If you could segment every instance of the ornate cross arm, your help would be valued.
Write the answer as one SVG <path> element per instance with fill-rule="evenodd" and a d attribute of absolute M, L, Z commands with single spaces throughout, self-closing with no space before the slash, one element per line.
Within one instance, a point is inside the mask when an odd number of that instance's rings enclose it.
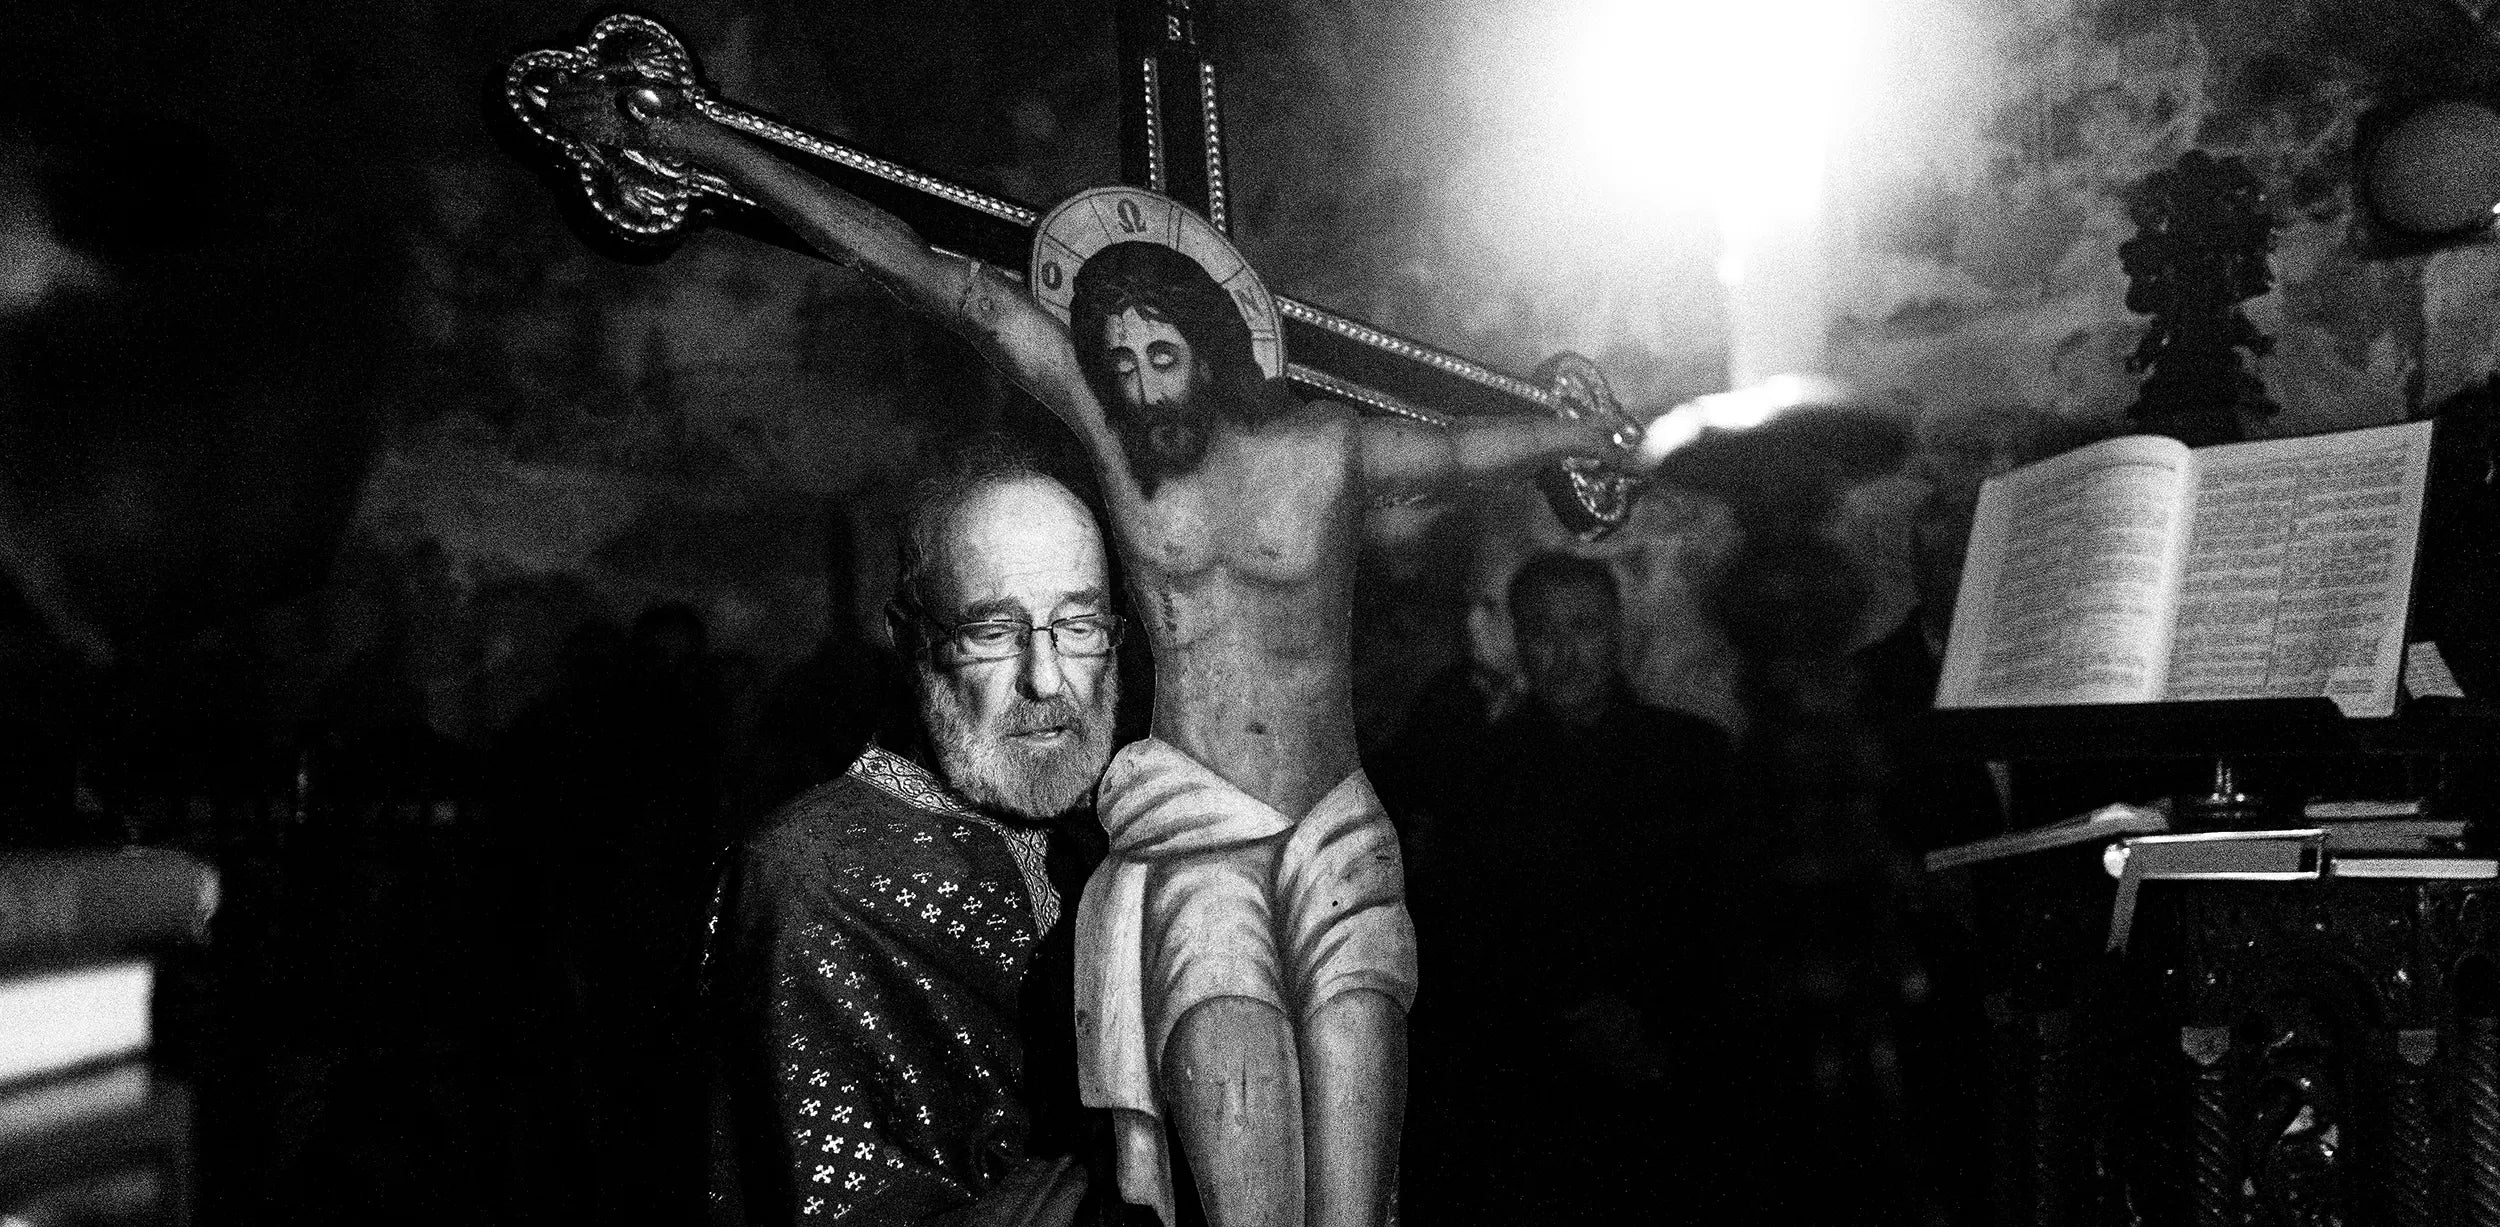
<path fill-rule="evenodd" d="M 514 59 L 505 77 L 505 99 L 522 126 L 549 145 L 572 174 L 595 221 L 610 237 L 636 249 L 664 253 L 709 218 L 770 237 L 776 228 L 756 203 L 699 167 L 600 144 L 566 128 L 550 105 L 563 87 L 591 80 L 617 90 L 628 110 L 680 95 L 713 121 L 767 143 L 794 165 L 907 222 L 932 246 L 982 259 L 1021 281 L 1042 212 L 1024 203 L 966 187 L 725 101 L 704 88 L 683 43 L 659 21 L 621 13 L 597 21 L 579 46 L 532 51 Z M 1287 377 L 1308 393 L 1345 401 L 1362 409 L 1446 425 L 1453 414 L 1526 413 L 1607 420 L 1625 449 L 1638 442 L 1641 428 L 1620 407 L 1595 364 L 1574 354 L 1557 355 L 1530 378 L 1522 378 L 1297 300 L 1278 296 L 1288 355 Z M 1586 536 L 1608 533 L 1628 516 L 1638 483 L 1609 464 L 1576 460 L 1549 474 L 1544 486 L 1559 516 Z"/>

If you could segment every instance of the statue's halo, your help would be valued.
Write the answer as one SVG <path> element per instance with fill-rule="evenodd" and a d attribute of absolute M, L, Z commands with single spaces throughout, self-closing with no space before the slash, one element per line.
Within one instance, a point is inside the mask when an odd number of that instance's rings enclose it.
<path fill-rule="evenodd" d="M 1164 195 L 1136 187 L 1112 186 L 1083 190 L 1062 201 L 1043 218 L 1037 228 L 1029 270 L 1029 285 L 1035 300 L 1064 324 L 1069 321 L 1077 270 L 1103 248 L 1119 242 L 1150 242 L 1175 250 L 1198 264 L 1229 295 L 1248 328 L 1254 357 L 1266 378 L 1283 377 L 1286 365 L 1279 309 L 1263 281 L 1219 230 L 1193 210 Z"/>

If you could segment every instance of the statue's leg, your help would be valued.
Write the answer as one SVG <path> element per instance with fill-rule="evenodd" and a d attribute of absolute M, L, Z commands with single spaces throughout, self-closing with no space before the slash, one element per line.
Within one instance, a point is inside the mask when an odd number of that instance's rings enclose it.
<path fill-rule="evenodd" d="M 1241 997 L 1217 997 L 1191 1006 L 1171 1031 L 1164 1053 L 1162 1074 L 1165 1097 L 1211 1227 L 1303 1227 L 1305 1185 L 1302 1087 L 1292 1022 L 1273 1004 Z"/>
<path fill-rule="evenodd" d="M 1395 999 L 1375 989 L 1355 989 L 1332 998 L 1306 1017 L 1301 1038 L 1305 1145 L 1310 1227 L 1382 1227 L 1395 1186 L 1407 1085 L 1406 1011 Z"/>
<path fill-rule="evenodd" d="M 1277 883 L 1277 927 L 1299 1015 L 1310 1227 L 1378 1227 L 1387 1221 L 1397 1181 L 1407 1079 L 1406 1011 L 1415 994 L 1415 934 L 1404 904 L 1403 870 L 1394 831 L 1362 778 L 1356 775 L 1300 820 L 1280 859 Z"/>
<path fill-rule="evenodd" d="M 1283 981 L 1269 898 L 1281 838 L 1172 859 L 1159 865 L 1148 889 L 1149 1015 L 1173 1020 L 1160 1049 L 1160 1087 L 1212 1227 L 1303 1227 L 1305 1185 L 1301 1063 Z"/>

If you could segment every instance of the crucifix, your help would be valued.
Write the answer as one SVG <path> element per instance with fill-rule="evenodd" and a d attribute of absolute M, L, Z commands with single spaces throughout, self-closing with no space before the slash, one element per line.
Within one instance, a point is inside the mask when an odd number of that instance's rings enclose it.
<path fill-rule="evenodd" d="M 1376 1227 L 1392 1220 L 1405 1087 L 1405 1013 L 1416 987 L 1398 841 L 1355 756 L 1349 631 L 1356 531 L 1365 502 L 1400 501 L 1476 477 L 1535 477 L 1567 524 L 1592 537 L 1623 523 L 1638 485 L 1624 467 L 1642 436 L 1589 361 L 1566 353 L 1524 380 L 1272 293 L 1230 243 L 1217 72 L 1197 47 L 1186 0 L 1126 0 L 1121 23 L 1129 184 L 1085 190 L 1045 212 L 963 187 L 738 107 L 705 91 L 682 44 L 659 23 L 629 14 L 600 19 L 579 46 L 522 55 L 508 70 L 505 96 L 522 123 L 554 145 L 598 222 L 619 240 L 662 252 L 706 216 L 739 223 L 864 272 L 906 306 L 946 324 L 1074 432 L 1090 454 L 1158 679 L 1150 737 L 1119 750 L 1102 777 L 1095 806 L 1111 846 L 1076 912 L 1076 1039 L 1084 1101 L 1114 1114 L 1120 1196 L 1177 1223 L 1166 1130 L 1178 1137 L 1214 1227 Z"/>
<path fill-rule="evenodd" d="M 586 71 L 631 72 L 657 85 L 696 91 L 694 63 L 673 34 L 647 17 L 620 15 L 596 23 L 577 47 L 530 52 L 513 60 L 505 79 L 505 100 L 524 127 L 553 147 L 558 165 L 579 183 L 569 202 L 587 211 L 593 230 L 641 259 L 668 251 L 707 218 L 765 240 L 800 247 L 760 204 L 715 176 L 641 157 L 603 153 L 565 133 L 546 109 L 548 90 Z M 1603 419 L 1626 445 L 1638 434 L 1595 363 L 1575 353 L 1558 353 L 1528 377 L 1508 372 L 1280 294 L 1286 377 L 1304 393 L 1340 400 L 1361 410 L 1440 426 L 1467 415 L 1509 414 Z M 1233 230 L 1217 64 L 1199 47 L 1190 0 L 1119 0 L 1122 168 L 1126 182 L 1180 200 L 1228 236 Z M 1025 274 L 1041 209 L 959 184 L 697 91 L 693 103 L 717 121 L 772 145 L 794 164 L 902 220 L 936 247 L 980 259 L 1014 278 Z M 1586 539 L 1609 535 L 1626 520 L 1640 485 L 1611 463 L 1572 456 L 1539 478 L 1557 517 Z"/>

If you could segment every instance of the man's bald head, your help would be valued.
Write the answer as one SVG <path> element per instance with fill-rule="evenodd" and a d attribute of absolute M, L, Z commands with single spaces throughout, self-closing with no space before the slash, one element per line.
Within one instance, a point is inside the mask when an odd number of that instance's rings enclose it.
<path fill-rule="evenodd" d="M 985 619 L 1007 606 L 1054 599 L 1074 591 L 1099 604 L 1107 599 L 1107 564 L 1102 539 L 1091 512 L 1064 485 L 1037 472 L 994 476 L 968 488 L 950 506 L 940 509 L 932 523 L 931 548 L 920 579 L 920 593 L 930 613 L 955 622 Z"/>
<path fill-rule="evenodd" d="M 943 607 L 957 598 L 941 591 L 954 555 L 973 553 L 994 557 L 1041 552 L 1022 565 L 1031 566 L 1041 555 L 1066 553 L 1080 540 L 1091 545 L 1095 570 L 1102 570 L 1101 538 L 1091 511 L 1027 453 L 1001 437 L 985 435 L 947 449 L 938 469 L 924 475 L 911 489 L 901 516 L 896 608 L 913 616 L 945 617 L 954 612 Z M 1018 522 L 1030 512 L 1032 523 Z"/>

